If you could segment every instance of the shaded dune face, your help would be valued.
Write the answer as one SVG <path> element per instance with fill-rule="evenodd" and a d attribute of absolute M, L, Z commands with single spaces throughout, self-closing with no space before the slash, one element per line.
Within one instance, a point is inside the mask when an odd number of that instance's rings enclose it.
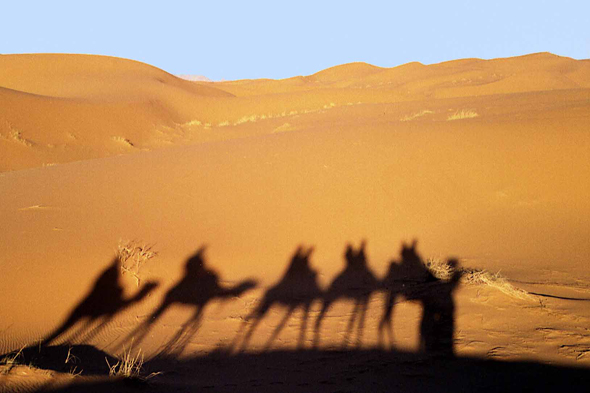
<path fill-rule="evenodd" d="M 116 354 L 133 342 L 152 354 L 160 351 L 177 356 L 229 346 L 234 350 L 336 348 L 355 342 L 359 348 L 384 345 L 416 351 L 434 349 L 460 354 L 519 356 L 575 363 L 587 344 L 588 307 L 581 301 L 566 304 L 512 299 L 492 288 L 458 286 L 459 274 L 446 281 L 434 279 L 423 265 L 429 257 L 456 255 L 462 267 L 499 271 L 519 285 L 544 285 L 530 290 L 578 300 L 588 298 L 590 135 L 590 63 L 544 53 L 515 58 L 490 60 L 468 59 L 432 65 L 413 63 L 388 69 L 357 62 L 286 80 L 248 80 L 213 83 L 185 81 L 142 63 L 98 56 L 48 55 L 0 56 L 0 264 L 0 297 L 11 300 L 0 308 L 1 353 L 41 340 L 51 346 L 82 342 Z M 155 244 L 159 255 L 145 264 L 139 285 L 111 259 L 118 240 L 135 239 Z M 420 238 L 420 256 L 414 244 L 398 243 Z M 416 290 L 415 283 L 427 282 L 429 290 Z M 453 258 L 446 265 L 459 266 Z"/>

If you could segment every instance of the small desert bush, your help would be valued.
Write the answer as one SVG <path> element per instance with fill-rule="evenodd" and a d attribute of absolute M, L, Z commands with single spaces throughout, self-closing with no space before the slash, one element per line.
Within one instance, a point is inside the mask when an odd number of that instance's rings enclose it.
<path fill-rule="evenodd" d="M 237 125 L 249 122 L 255 122 L 258 118 L 259 117 L 255 114 L 251 115 L 244 116 L 237 120 L 234 124 L 235 125 Z"/>
<path fill-rule="evenodd" d="M 450 280 L 453 274 L 453 270 L 449 264 L 445 261 L 441 259 L 437 258 L 430 258 L 426 260 L 425 265 L 430 272 L 437 278 L 441 280 L 446 281 Z"/>
<path fill-rule="evenodd" d="M 134 147 L 134 145 L 129 139 L 119 136 L 113 136 L 112 139 L 113 140 L 117 142 L 120 142 L 130 147 Z"/>
<path fill-rule="evenodd" d="M 181 125 L 186 127 L 197 126 L 201 126 L 202 124 L 202 122 L 198 120 L 192 120 L 188 122 L 187 122 Z"/>
<path fill-rule="evenodd" d="M 521 289 L 515 287 L 498 273 L 493 273 L 483 270 L 464 268 L 460 268 L 461 276 L 461 283 L 468 285 L 484 285 L 489 286 L 498 290 L 509 296 L 521 299 L 532 299 L 531 295 L 527 292 Z M 441 280 L 448 281 L 455 272 L 446 261 L 436 258 L 429 258 L 424 264 L 435 277 Z"/>
<path fill-rule="evenodd" d="M 410 115 L 407 115 L 401 118 L 400 121 L 409 121 L 419 117 L 421 117 L 425 115 L 434 113 L 433 111 L 427 110 L 422 110 L 422 111 L 414 113 Z"/>
<path fill-rule="evenodd" d="M 146 244 L 138 241 L 120 240 L 117 249 L 117 256 L 121 264 L 121 269 L 123 274 L 128 273 L 133 275 L 137 281 L 137 285 L 139 286 L 141 281 L 139 274 L 141 267 L 149 260 L 157 256 L 157 252 L 153 250 L 153 245 Z"/>
<path fill-rule="evenodd" d="M 474 118 L 479 116 L 475 111 L 471 110 L 460 110 L 462 111 L 458 111 L 453 114 L 448 116 L 447 119 L 448 121 L 465 119 Z"/>

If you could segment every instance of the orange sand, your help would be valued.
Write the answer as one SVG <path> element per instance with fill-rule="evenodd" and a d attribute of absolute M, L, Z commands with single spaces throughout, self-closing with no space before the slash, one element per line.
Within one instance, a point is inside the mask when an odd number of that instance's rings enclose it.
<path fill-rule="evenodd" d="M 367 260 L 378 279 L 384 276 L 391 260 L 399 257 L 401 242 L 418 238 L 418 250 L 424 258 L 458 257 L 463 267 L 500 271 L 514 286 L 536 293 L 587 300 L 579 301 L 535 296 L 530 299 L 515 299 L 491 287 L 462 285 L 456 292 L 456 354 L 588 366 L 590 307 L 590 181 L 590 63 L 543 53 L 491 61 L 467 59 L 426 66 L 416 62 L 388 69 L 361 63 L 341 65 L 308 76 L 277 80 L 248 80 L 217 83 L 185 81 L 151 66 L 123 59 L 77 55 L 0 55 L 0 232 L 0 298 L 0 352 L 6 353 L 45 338 L 87 294 L 93 283 L 111 261 L 120 239 L 150 243 L 159 254 L 141 267 L 141 281 L 155 280 L 160 285 L 145 298 L 117 314 L 88 344 L 116 356 L 124 349 L 116 344 L 148 315 L 182 276 L 186 260 L 202 245 L 207 245 L 206 263 L 228 287 L 250 277 L 257 280 L 259 287 L 223 302 L 214 301 L 205 311 L 202 326 L 183 348 L 182 356 L 206 353 L 229 344 L 266 290 L 280 279 L 298 244 L 316 247 L 310 261 L 324 289 L 344 267 L 344 245 L 367 239 Z M 178 330 L 194 311 L 189 305 L 169 308 L 138 346 L 151 355 Z M 394 328 L 398 349 L 416 351 L 420 308 L 410 301 L 397 305 Z M 339 346 L 352 306 L 343 300 L 331 308 L 322 328 L 322 347 Z M 369 303 L 362 348 L 377 346 L 377 328 L 384 301 L 379 293 Z M 267 315 L 249 344 L 249 350 L 260 350 L 285 313 L 277 306 Z M 296 311 L 271 348 L 294 349 L 298 339 L 300 311 Z M 140 289 L 129 273 L 120 278 L 127 299 Z M 312 322 L 320 307 L 315 303 L 310 314 Z"/>

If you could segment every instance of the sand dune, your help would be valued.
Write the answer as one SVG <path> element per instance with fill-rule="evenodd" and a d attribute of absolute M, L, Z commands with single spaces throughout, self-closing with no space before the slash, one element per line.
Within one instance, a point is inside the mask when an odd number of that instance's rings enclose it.
<path fill-rule="evenodd" d="M 328 356 L 346 340 L 350 317 L 364 320 L 364 326 L 350 331 L 351 347 L 356 333 L 363 333 L 356 354 L 382 360 L 391 356 L 367 351 L 382 345 L 379 328 L 386 294 L 375 287 L 363 317 L 353 309 L 349 288 L 323 316 L 320 294 L 312 299 L 307 328 L 302 328 L 302 307 L 287 315 L 289 301 L 277 301 L 267 314 L 255 311 L 269 288 L 281 288 L 298 246 L 314 248 L 306 260 L 321 292 L 328 289 L 347 264 L 346 245 L 367 241 L 364 259 L 377 281 L 386 277 L 391 261 L 403 261 L 402 244 L 418 238 L 417 252 L 422 260 L 456 258 L 465 269 L 500 272 L 513 286 L 529 292 L 505 293 L 500 280 L 496 286 L 462 281 L 454 293 L 454 350 L 457 356 L 536 362 L 588 367 L 590 304 L 589 238 L 590 150 L 590 64 L 545 53 L 514 58 L 489 60 L 467 59 L 426 66 L 416 62 L 389 69 L 362 63 L 342 65 L 308 76 L 277 80 L 249 80 L 212 83 L 184 81 L 151 66 L 122 59 L 75 55 L 0 55 L 0 212 L 3 222 L 0 244 L 0 296 L 7 300 L 0 310 L 0 352 L 5 353 L 50 337 L 52 346 L 86 345 L 115 357 L 131 345 L 150 356 L 166 347 L 190 369 L 193 361 L 230 348 L 249 315 L 260 315 L 257 328 L 245 347 L 246 354 L 262 352 L 275 331 L 269 351 L 313 347 L 313 320 L 322 315 L 320 353 L 310 353 L 310 359 Z M 407 293 L 399 298 L 393 315 L 394 348 L 402 354 L 419 352 L 423 304 Z M 126 265 L 119 276 L 106 274 L 118 247 L 127 240 L 151 245 L 158 255 L 140 265 Z M 100 329 L 51 335 L 75 310 L 86 309 Z M 189 275 L 196 250 L 204 250 L 199 259 L 206 270 Z M 105 294 L 107 308 L 86 307 L 98 293 Z M 207 296 L 182 289 L 208 282 Z M 236 291 L 252 278 L 259 286 Z M 154 323 L 148 317 L 164 304 Z M 184 377 L 191 387 L 189 370 Z M 302 341 L 301 329 L 309 332 Z"/>

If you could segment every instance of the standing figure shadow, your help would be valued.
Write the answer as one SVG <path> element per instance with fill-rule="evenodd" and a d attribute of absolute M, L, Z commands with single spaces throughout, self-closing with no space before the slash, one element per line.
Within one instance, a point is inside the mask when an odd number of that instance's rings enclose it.
<path fill-rule="evenodd" d="M 346 264 L 345 268 L 334 280 L 324 294 L 323 303 L 322 308 L 315 322 L 315 327 L 314 348 L 319 346 L 321 324 L 332 303 L 340 299 L 349 299 L 355 302 L 353 310 L 350 317 L 342 346 L 346 347 L 350 339 L 353 329 L 355 321 L 358 321 L 356 347 L 360 346 L 363 333 L 365 316 L 369 301 L 372 293 L 379 289 L 380 284 L 368 266 L 365 250 L 366 243 L 364 240 L 357 251 L 349 244 L 346 248 L 345 255 Z"/>
<path fill-rule="evenodd" d="M 240 347 L 242 351 L 246 348 L 254 331 L 271 307 L 276 304 L 284 306 L 288 309 L 283 318 L 266 343 L 265 350 L 269 349 L 273 341 L 279 334 L 294 311 L 300 306 L 303 310 L 298 342 L 299 350 L 304 347 L 309 311 L 313 301 L 321 297 L 322 292 L 317 283 L 317 272 L 310 267 L 309 260 L 313 247 L 305 250 L 300 245 L 294 254 L 284 275 L 279 282 L 267 290 L 256 309 L 246 317 L 231 347 L 236 347 L 245 328 L 249 325 Z"/>
<path fill-rule="evenodd" d="M 462 274 L 458 266 L 458 261 L 455 259 L 451 259 L 446 262 L 448 268 L 452 273 L 448 280 L 442 280 L 438 279 L 429 285 L 422 291 L 418 300 L 423 305 L 423 314 L 420 326 L 420 349 L 424 352 L 450 356 L 454 355 L 455 308 L 453 293 L 459 283 Z"/>
<path fill-rule="evenodd" d="M 119 258 L 114 258 L 110 265 L 101 273 L 86 296 L 71 312 L 64 322 L 50 334 L 42 340 L 41 345 L 45 346 L 50 344 L 78 324 L 82 324 L 76 331 L 71 331 L 65 342 L 71 343 L 80 338 L 87 342 L 94 337 L 112 320 L 114 316 L 133 304 L 141 301 L 159 285 L 152 281 L 146 283 L 137 294 L 130 298 L 123 298 L 124 290 L 120 283 L 121 269 Z M 91 327 L 96 321 L 100 321 L 92 330 Z"/>
<path fill-rule="evenodd" d="M 194 255 L 187 260 L 184 275 L 178 283 L 167 292 L 163 300 L 157 309 L 153 311 L 143 323 L 126 336 L 122 343 L 132 340 L 140 343 L 148 333 L 155 322 L 173 305 L 182 305 L 194 308 L 193 314 L 164 346 L 160 354 L 180 354 L 186 345 L 199 329 L 204 310 L 208 303 L 215 299 L 226 299 L 239 296 L 257 285 L 254 280 L 246 280 L 232 287 L 223 287 L 219 282 L 219 278 L 216 272 L 207 268 L 204 255 L 206 246 L 201 246 Z"/>

